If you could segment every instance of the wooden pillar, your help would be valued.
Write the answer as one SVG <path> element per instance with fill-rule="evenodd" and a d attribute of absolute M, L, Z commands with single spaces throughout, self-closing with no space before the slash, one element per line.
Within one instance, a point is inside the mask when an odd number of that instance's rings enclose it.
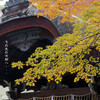
<path fill-rule="evenodd" d="M 53 96 L 51 96 L 51 100 L 53 100 Z"/>

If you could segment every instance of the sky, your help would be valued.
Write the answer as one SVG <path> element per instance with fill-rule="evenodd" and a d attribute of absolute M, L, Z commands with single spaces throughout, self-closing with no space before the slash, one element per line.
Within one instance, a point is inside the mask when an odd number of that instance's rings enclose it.
<path fill-rule="evenodd" d="M 0 6 L 3 6 L 4 5 L 6 1 L 9 1 L 7 0 L 0 0 Z M 2 15 L 1 9 L 0 8 L 0 18 Z"/>
<path fill-rule="evenodd" d="M 9 1 L 7 0 L 2 0 L 1 2 L 0 0 L 0 5 L 4 5 L 6 1 Z"/>

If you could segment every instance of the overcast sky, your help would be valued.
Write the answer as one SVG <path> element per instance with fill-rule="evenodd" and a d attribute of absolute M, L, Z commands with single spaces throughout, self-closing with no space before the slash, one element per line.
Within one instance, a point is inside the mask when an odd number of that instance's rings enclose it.
<path fill-rule="evenodd" d="M 7 0 L 2 0 L 1 2 L 0 0 L 0 5 L 4 5 L 6 1 L 9 1 Z"/>

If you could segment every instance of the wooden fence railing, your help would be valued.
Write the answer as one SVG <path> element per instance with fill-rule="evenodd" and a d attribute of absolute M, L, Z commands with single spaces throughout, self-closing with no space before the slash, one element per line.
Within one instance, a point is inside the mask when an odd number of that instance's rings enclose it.
<path fill-rule="evenodd" d="M 71 95 L 60 96 L 56 96 L 42 97 L 35 97 L 27 99 L 17 99 L 20 100 L 100 100 L 100 95 L 91 94 L 81 95 L 75 95 L 69 94 Z"/>

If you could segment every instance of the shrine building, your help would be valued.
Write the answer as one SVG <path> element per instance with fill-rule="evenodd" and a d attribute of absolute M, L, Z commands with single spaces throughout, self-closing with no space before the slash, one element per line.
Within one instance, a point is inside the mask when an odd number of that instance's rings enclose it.
<path fill-rule="evenodd" d="M 37 85 L 33 87 L 25 86 L 25 84 L 17 85 L 15 84 L 14 80 L 15 80 L 22 77 L 23 73 L 25 72 L 27 68 L 25 68 L 21 70 L 17 70 L 17 68 L 12 69 L 11 67 L 11 63 L 14 62 L 20 61 L 25 62 L 30 55 L 34 52 L 37 47 L 42 47 L 45 49 L 47 45 L 51 45 L 55 42 L 57 37 L 61 36 L 66 33 L 72 33 L 73 29 L 72 23 L 69 22 L 61 23 L 60 20 L 63 17 L 59 16 L 51 21 L 47 15 L 37 17 L 37 13 L 42 11 L 33 6 L 30 6 L 30 4 L 28 0 L 10 0 L 5 3 L 5 7 L 1 10 L 3 14 L 1 18 L 0 29 L 0 85 L 4 87 L 9 87 L 9 91 L 6 91 L 7 97 L 8 95 L 9 100 L 100 100 L 100 95 L 99 97 L 100 91 L 100 75 L 95 78 L 94 77 L 95 83 L 91 84 L 88 84 L 83 80 L 80 81 L 75 83 L 73 82 L 75 75 L 71 75 L 69 72 L 64 75 L 61 83 L 57 84 L 53 82 L 48 83 L 46 79 L 45 78 L 41 78 L 36 84 Z M 27 93 L 23 93 L 24 90 L 33 90 L 33 92 Z"/>

